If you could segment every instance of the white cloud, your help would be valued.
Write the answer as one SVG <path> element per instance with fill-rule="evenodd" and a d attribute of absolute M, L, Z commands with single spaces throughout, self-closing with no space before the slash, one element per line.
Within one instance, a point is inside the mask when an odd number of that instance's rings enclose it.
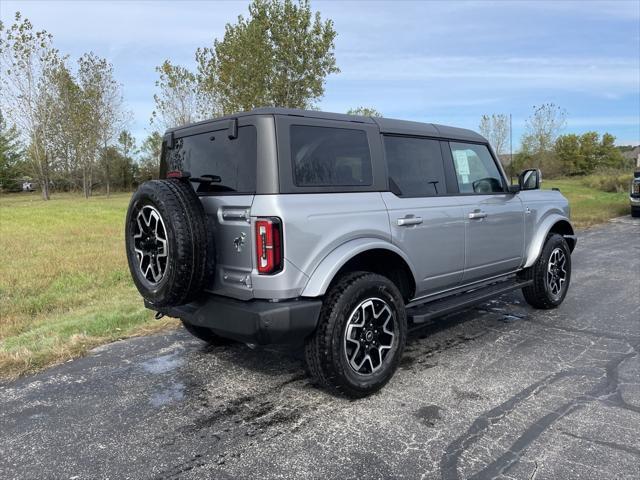
<path fill-rule="evenodd" d="M 638 130 L 638 134 L 640 135 L 640 116 L 626 115 L 622 115 L 618 116 L 591 116 L 569 117 L 567 120 L 567 127 L 591 127 L 595 125 L 608 127 L 615 126 L 636 126 Z"/>
<path fill-rule="evenodd" d="M 339 112 L 358 105 L 374 106 L 389 116 L 446 123 L 476 128 L 481 113 L 513 112 L 515 128 L 520 128 L 532 105 L 551 100 L 569 110 L 569 125 L 577 130 L 613 126 L 626 138 L 636 137 L 640 120 L 640 4 L 637 0 L 609 2 L 500 1 L 496 2 L 432 1 L 355 1 L 343 2 L 312 0 L 312 7 L 336 22 L 336 57 L 343 73 L 329 77 L 321 108 Z M 165 59 L 187 66 L 193 65 L 193 50 L 223 36 L 224 24 L 246 13 L 247 2 L 179 1 L 42 1 L 20 2 L 1 0 L 0 18 L 11 23 L 14 10 L 20 10 L 37 26 L 53 33 L 56 46 L 74 57 L 91 50 L 113 62 L 116 76 L 124 87 L 125 100 L 136 117 L 131 127 L 140 139 L 149 128 L 148 122 L 153 106 L 155 67 Z"/>
<path fill-rule="evenodd" d="M 637 92 L 639 87 L 639 61 L 632 62 L 625 58 L 508 57 L 484 56 L 430 56 L 415 54 L 408 54 L 382 59 L 374 54 L 361 54 L 352 53 L 345 59 L 343 55 L 341 81 L 350 81 L 366 79 L 380 81 L 422 82 L 434 80 L 462 81 L 472 87 L 475 82 L 491 82 L 496 89 L 548 88 L 580 91 L 599 90 L 604 95 L 619 94 L 623 92 Z"/>

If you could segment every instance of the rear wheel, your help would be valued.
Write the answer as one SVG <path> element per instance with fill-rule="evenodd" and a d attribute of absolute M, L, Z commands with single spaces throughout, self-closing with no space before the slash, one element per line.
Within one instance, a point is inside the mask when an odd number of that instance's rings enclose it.
<path fill-rule="evenodd" d="M 535 264 L 522 274 L 522 278 L 533 280 L 533 284 L 522 289 L 526 301 L 535 308 L 546 309 L 554 308 L 562 303 L 567 293 L 571 276 L 571 255 L 567 242 L 561 235 L 551 234 L 547 239 L 540 255 Z"/>
<path fill-rule="evenodd" d="M 309 372 L 318 383 L 332 391 L 352 397 L 362 397 L 381 389 L 395 373 L 405 345 L 407 332 L 407 322 L 403 299 L 397 287 L 387 277 L 367 272 L 354 272 L 346 275 L 331 287 L 325 298 L 316 332 L 305 343 L 305 359 Z"/>
<path fill-rule="evenodd" d="M 640 217 L 640 207 L 631 207 L 631 216 L 634 217 Z"/>

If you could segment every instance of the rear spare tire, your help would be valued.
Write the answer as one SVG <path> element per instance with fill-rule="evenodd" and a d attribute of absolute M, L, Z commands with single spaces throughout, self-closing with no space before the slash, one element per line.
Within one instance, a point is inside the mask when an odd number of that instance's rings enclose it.
<path fill-rule="evenodd" d="M 181 305 L 194 299 L 202 290 L 206 275 L 212 268 L 213 254 L 206 228 L 206 217 L 202 204 L 188 182 L 177 179 L 147 181 L 132 196 L 127 213 L 125 235 L 127 257 L 130 271 L 135 284 L 140 293 L 147 302 L 156 307 Z"/>

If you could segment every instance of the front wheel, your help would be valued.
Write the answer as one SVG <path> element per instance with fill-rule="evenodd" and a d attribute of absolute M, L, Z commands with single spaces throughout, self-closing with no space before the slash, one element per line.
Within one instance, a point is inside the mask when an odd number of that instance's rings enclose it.
<path fill-rule="evenodd" d="M 305 358 L 308 370 L 317 382 L 332 391 L 352 397 L 364 397 L 382 388 L 394 374 L 403 352 L 407 334 L 407 323 L 404 302 L 398 288 L 387 277 L 367 272 L 354 272 L 344 276 L 329 289 L 324 301 L 317 330 L 305 343 Z"/>
<path fill-rule="evenodd" d="M 571 254 L 567 242 L 561 235 L 551 234 L 547 239 L 540 255 L 535 264 L 523 273 L 522 278 L 533 280 L 533 284 L 522 289 L 525 300 L 535 308 L 550 309 L 559 306 L 563 301 L 567 293 L 571 276 Z"/>

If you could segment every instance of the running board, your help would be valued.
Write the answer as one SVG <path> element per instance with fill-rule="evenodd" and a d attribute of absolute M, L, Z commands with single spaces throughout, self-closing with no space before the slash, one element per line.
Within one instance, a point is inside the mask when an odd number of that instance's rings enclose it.
<path fill-rule="evenodd" d="M 521 280 L 503 281 L 451 296 L 436 300 L 407 309 L 407 315 L 409 322 L 416 324 L 424 323 L 430 320 L 456 311 L 461 310 L 493 298 L 508 292 L 526 287 L 532 284 L 532 280 L 523 281 Z"/>

